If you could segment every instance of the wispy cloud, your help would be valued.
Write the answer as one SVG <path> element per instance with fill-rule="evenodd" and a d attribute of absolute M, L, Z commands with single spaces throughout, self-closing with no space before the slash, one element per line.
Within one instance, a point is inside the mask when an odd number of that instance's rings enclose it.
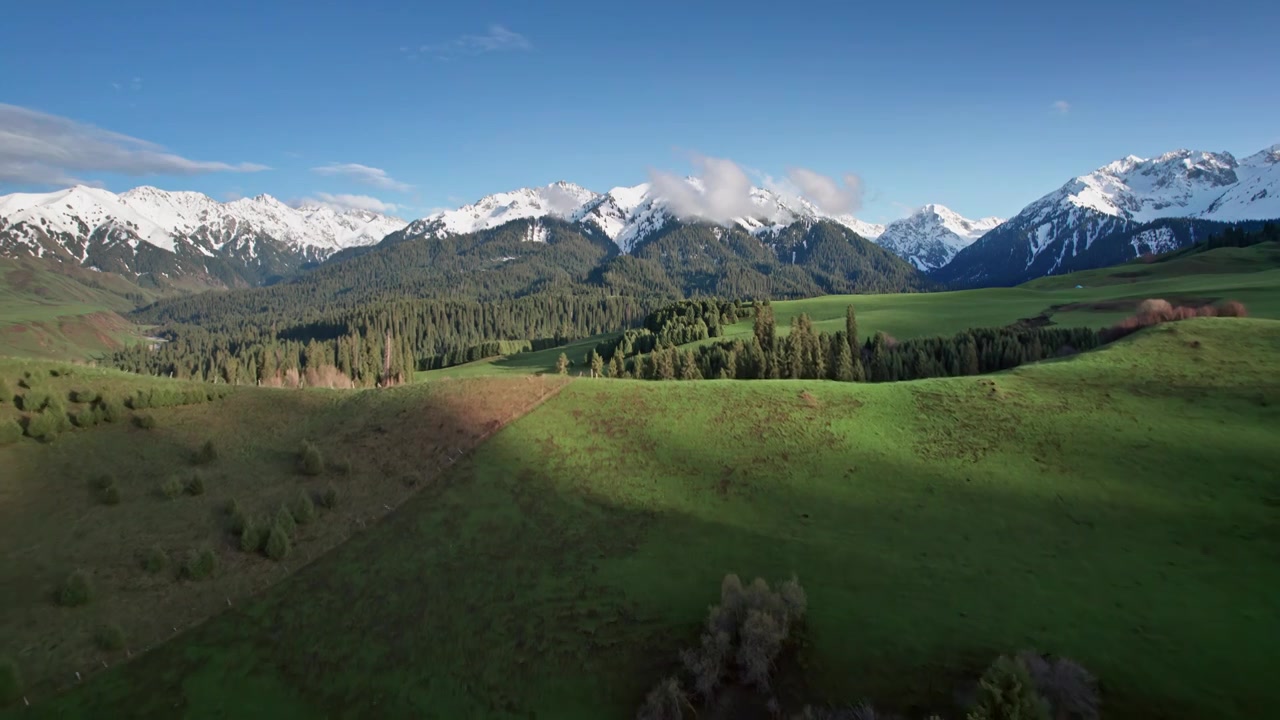
<path fill-rule="evenodd" d="M 311 197 L 303 198 L 289 203 L 295 206 L 314 205 L 324 206 L 338 211 L 349 210 L 361 210 L 382 213 L 388 213 L 395 212 L 400 206 L 394 203 L 389 203 L 368 195 L 340 194 L 333 194 L 322 192 L 317 192 Z"/>
<path fill-rule="evenodd" d="M 494 24 L 489 27 L 486 33 L 478 35 L 466 34 L 446 42 L 419 45 L 415 47 L 401 46 L 400 53 L 410 60 L 415 59 L 420 55 L 430 56 L 440 60 L 447 60 L 460 56 L 474 56 L 487 53 L 509 51 L 528 51 L 534 47 L 528 38 L 499 24 Z"/>
<path fill-rule="evenodd" d="M 1064 115 L 1070 112 L 1071 108 L 1071 104 L 1064 100 L 1056 100 L 1050 106 L 1052 111 L 1058 114 Z"/>
<path fill-rule="evenodd" d="M 83 172 L 110 172 L 135 176 L 148 175 L 191 175 L 215 172 L 254 172 L 270 169 L 263 165 L 245 162 L 237 163 L 192 160 L 169 152 L 156 144 L 61 117 L 17 106 L 0 103 L 0 182 L 45 185 L 61 185 L 83 183 L 76 175 Z"/>
<path fill-rule="evenodd" d="M 398 181 L 391 177 L 382 169 L 355 163 L 331 163 L 326 165 L 313 168 L 312 171 L 320 175 L 345 177 L 361 184 L 382 189 L 400 192 L 406 192 L 412 189 L 411 185 Z"/>
<path fill-rule="evenodd" d="M 650 171 L 650 178 L 655 192 L 677 216 L 698 218 L 724 224 L 742 217 L 757 217 L 770 214 L 789 216 L 786 211 L 773 204 L 759 205 L 753 197 L 752 175 L 760 176 L 763 186 L 779 197 L 785 205 L 792 205 L 798 200 L 804 200 L 819 208 L 822 212 L 833 215 L 852 214 L 862 208 L 863 183 L 857 175 L 846 173 L 838 180 L 806 168 L 791 168 L 785 178 L 776 179 L 757 171 L 748 171 L 732 160 L 724 158 L 713 158 L 695 154 L 692 159 L 696 170 L 695 177 L 685 178 L 663 171 Z M 769 216 L 769 220 L 782 221 L 790 218 Z"/>
<path fill-rule="evenodd" d="M 111 86 L 115 91 L 120 92 L 124 90 L 127 84 L 128 89 L 134 92 L 139 92 L 142 90 L 143 82 L 141 77 L 134 77 L 126 83 L 125 82 L 115 81 L 111 82 Z"/>

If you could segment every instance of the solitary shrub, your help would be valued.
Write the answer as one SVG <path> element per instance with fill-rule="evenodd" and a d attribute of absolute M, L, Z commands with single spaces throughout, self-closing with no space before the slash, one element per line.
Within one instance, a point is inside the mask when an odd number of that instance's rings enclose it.
<path fill-rule="evenodd" d="M 1099 716 L 1099 692 L 1096 678 L 1082 666 L 1067 658 L 1060 657 L 1051 659 L 1033 651 L 1024 651 L 1016 658 L 1026 668 L 1038 694 L 1048 703 L 1055 717 L 1068 718 L 1075 720 L 1096 720 Z"/>
<path fill-rule="evenodd" d="M 676 678 L 668 677 L 662 681 L 648 693 L 643 704 L 636 714 L 637 720 L 681 720 L 685 717 L 684 713 L 685 707 L 689 705 L 688 701 Z"/>
<path fill-rule="evenodd" d="M 294 517 L 288 508 L 282 505 L 278 510 L 274 518 L 273 526 L 279 528 L 289 535 L 292 535 L 296 530 L 297 524 Z"/>
<path fill-rule="evenodd" d="M 118 505 L 121 501 L 122 497 L 119 489 L 116 485 L 111 485 L 101 491 L 102 502 L 107 505 L 111 506 Z"/>
<path fill-rule="evenodd" d="M 177 498 L 182 494 L 183 488 L 181 481 L 176 477 L 171 477 L 160 485 L 159 491 L 161 495 L 171 500 Z"/>
<path fill-rule="evenodd" d="M 1248 313 L 1246 308 L 1242 303 L 1232 300 L 1224 303 L 1216 310 L 1219 317 L 1236 317 L 1240 318 L 1247 317 Z"/>
<path fill-rule="evenodd" d="M 96 402 L 99 398 L 99 393 L 89 390 L 74 390 L 69 393 L 69 398 L 72 402 L 81 403 L 91 403 Z"/>
<path fill-rule="evenodd" d="M 216 569 L 217 563 L 217 557 L 211 549 L 206 548 L 199 551 L 193 551 L 188 557 L 182 568 L 182 577 L 191 580 L 199 580 L 204 579 L 212 575 Z"/>
<path fill-rule="evenodd" d="M 15 702 L 22 696 L 23 684 L 20 672 L 16 663 L 8 658 L 2 658 L 0 662 L 0 707 Z"/>
<path fill-rule="evenodd" d="M 14 397 L 14 393 L 6 380 L 0 378 L 0 403 L 3 403 L 12 401 Z"/>
<path fill-rule="evenodd" d="M 30 389 L 24 394 L 16 397 L 17 404 L 20 409 L 26 412 L 36 412 L 41 410 L 49 403 L 51 399 L 48 393 Z"/>
<path fill-rule="evenodd" d="M 315 506 L 309 494 L 304 490 L 298 492 L 298 494 L 293 503 L 291 510 L 292 515 L 298 524 L 307 524 L 314 520 L 317 515 Z"/>
<path fill-rule="evenodd" d="M 338 474 L 346 476 L 351 474 L 353 468 L 350 459 L 344 459 L 334 463 L 333 468 Z"/>
<path fill-rule="evenodd" d="M 124 415 L 123 405 L 117 400 L 103 399 L 98 402 L 98 410 L 103 420 L 110 423 L 118 422 Z"/>
<path fill-rule="evenodd" d="M 194 471 L 187 484 L 186 489 L 188 493 L 194 496 L 202 495 L 205 491 L 205 481 L 202 473 L 198 471 Z"/>
<path fill-rule="evenodd" d="M 338 492 L 336 487 L 331 483 L 318 495 L 319 504 L 326 509 L 332 509 L 337 505 L 338 499 Z"/>
<path fill-rule="evenodd" d="M 92 584 L 87 574 L 80 570 L 75 570 L 60 585 L 57 595 L 58 603 L 65 607 L 78 607 L 89 603 L 93 596 Z"/>
<path fill-rule="evenodd" d="M 73 424 L 81 428 L 88 428 L 97 425 L 100 420 L 99 414 L 92 407 L 87 407 L 82 409 L 73 416 Z"/>
<path fill-rule="evenodd" d="M 8 419 L 0 420 L 0 446 L 15 442 L 23 436 L 23 428 L 18 422 Z"/>
<path fill-rule="evenodd" d="M 49 442 L 56 439 L 62 428 L 65 418 L 47 410 L 33 415 L 28 421 L 26 427 L 26 434 L 34 439 Z"/>
<path fill-rule="evenodd" d="M 168 564 L 168 556 L 164 549 L 158 545 L 153 545 L 146 553 L 143 560 L 143 567 L 148 573 L 155 574 L 163 571 Z"/>
<path fill-rule="evenodd" d="M 91 481 L 91 485 L 94 489 L 103 490 L 114 485 L 116 481 L 115 476 L 109 472 L 96 475 Z"/>
<path fill-rule="evenodd" d="M 983 675 L 979 683 L 976 701 L 967 715 L 967 720 L 1050 720 L 1048 704 L 1037 694 L 1027 668 L 1018 660 L 1005 656 L 1000 656 Z"/>
<path fill-rule="evenodd" d="M 240 533 L 240 538 L 239 542 L 240 548 L 243 552 L 257 552 L 263 549 L 269 531 L 265 525 L 246 521 Z"/>
<path fill-rule="evenodd" d="M 149 414 L 139 414 L 134 417 L 134 422 L 136 426 L 142 429 L 153 429 L 157 426 L 157 422 L 153 415 Z"/>
<path fill-rule="evenodd" d="M 95 641 L 99 649 L 106 651 L 117 651 L 124 648 L 125 644 L 125 635 L 123 629 L 117 624 L 112 623 L 100 627 L 95 634 Z"/>
<path fill-rule="evenodd" d="M 278 524 L 273 526 L 268 536 L 265 549 L 268 557 L 274 560 L 279 561 L 287 557 L 291 549 L 291 544 L 288 534 Z"/>
<path fill-rule="evenodd" d="M 304 442 L 299 453 L 299 471 L 304 474 L 314 476 L 322 474 L 324 470 L 324 464 L 323 457 L 319 449 L 312 443 L 308 442 Z"/>
<path fill-rule="evenodd" d="M 216 445 L 212 439 L 207 439 L 195 453 L 193 458 L 195 463 L 203 465 L 210 464 L 216 461 L 218 456 Z"/>

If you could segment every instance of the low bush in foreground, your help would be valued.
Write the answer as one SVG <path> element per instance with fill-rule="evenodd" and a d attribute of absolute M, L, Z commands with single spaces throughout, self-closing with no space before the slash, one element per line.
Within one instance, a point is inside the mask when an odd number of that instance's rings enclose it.
<path fill-rule="evenodd" d="M 218 458 L 218 454 L 216 446 L 212 439 L 208 439 L 196 452 L 194 456 L 194 460 L 196 464 L 205 465 L 215 462 Z"/>
<path fill-rule="evenodd" d="M 278 527 L 290 536 L 296 531 L 297 523 L 293 515 L 288 507 L 282 505 L 277 511 L 274 519 L 273 526 Z"/>
<path fill-rule="evenodd" d="M 120 490 L 117 486 L 113 485 L 102 490 L 100 494 L 103 504 L 110 506 L 114 506 L 120 504 L 122 498 Z"/>
<path fill-rule="evenodd" d="M 206 488 L 203 474 L 198 470 L 193 472 L 186 486 L 186 491 L 193 496 L 198 496 L 204 494 Z"/>
<path fill-rule="evenodd" d="M 150 414 L 139 414 L 134 417 L 134 424 L 139 428 L 148 430 L 157 427 L 157 422 L 154 416 Z"/>
<path fill-rule="evenodd" d="M 1037 693 L 1026 666 L 1015 658 L 1000 656 L 979 680 L 977 700 L 966 716 L 966 720 L 1050 720 L 1049 706 Z"/>
<path fill-rule="evenodd" d="M 0 403 L 11 402 L 14 398 L 15 393 L 5 379 L 0 379 Z"/>
<path fill-rule="evenodd" d="M 98 629 L 95 634 L 95 643 L 100 650 L 107 651 L 117 651 L 125 648 L 125 635 L 123 630 L 118 624 L 112 623 L 103 626 Z"/>
<path fill-rule="evenodd" d="M 318 495 L 319 504 L 326 509 L 333 509 L 338 504 L 338 491 L 335 485 L 331 483 Z"/>
<path fill-rule="evenodd" d="M 249 553 L 255 553 L 263 550 L 268 538 L 270 527 L 264 523 L 246 522 L 239 533 L 239 544 L 241 551 Z"/>
<path fill-rule="evenodd" d="M 267 556 L 273 560 L 280 561 L 286 558 L 289 554 L 291 550 L 291 546 L 289 535 L 278 525 L 272 527 L 266 541 L 265 549 Z"/>
<path fill-rule="evenodd" d="M 313 521 L 317 515 L 315 506 L 309 494 L 306 490 L 300 490 L 293 503 L 290 511 L 297 524 L 305 525 Z"/>
<path fill-rule="evenodd" d="M 69 574 L 58 588 L 57 597 L 58 604 L 67 607 L 77 607 L 86 605 L 92 600 L 93 594 L 92 584 L 88 575 L 83 570 L 76 570 Z"/>

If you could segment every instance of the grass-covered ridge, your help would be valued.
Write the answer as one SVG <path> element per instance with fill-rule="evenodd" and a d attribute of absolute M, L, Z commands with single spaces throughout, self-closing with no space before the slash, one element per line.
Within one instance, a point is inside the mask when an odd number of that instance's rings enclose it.
<path fill-rule="evenodd" d="M 677 665 L 673 650 L 693 642 L 722 575 L 799 577 L 810 598 L 797 663 L 782 669 L 778 691 L 784 702 L 874 699 L 880 706 L 955 716 L 954 693 L 1000 653 L 1029 647 L 1074 657 L 1102 679 L 1105 718 L 1264 718 L 1280 701 L 1270 668 L 1280 624 L 1272 599 L 1280 580 L 1274 530 L 1280 425 L 1280 321 L 1201 318 L 1152 328 L 1097 351 L 986 377 L 869 385 L 800 381 L 665 383 L 581 380 L 490 439 L 481 451 L 382 521 L 253 601 L 236 607 L 132 663 L 104 672 L 79 690 L 33 707 L 33 716 L 61 717 L 215 715 L 439 717 L 630 717 L 650 686 Z M 397 395 L 367 393 L 370 404 Z"/>

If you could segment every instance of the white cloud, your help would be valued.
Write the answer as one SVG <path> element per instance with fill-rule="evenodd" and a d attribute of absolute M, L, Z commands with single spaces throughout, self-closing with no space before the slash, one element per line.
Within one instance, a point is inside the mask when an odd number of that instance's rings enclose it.
<path fill-rule="evenodd" d="M 321 175 L 346 177 L 359 183 L 382 189 L 402 192 L 406 192 L 412 189 L 411 185 L 396 180 L 388 175 L 385 170 L 356 163 L 330 163 L 330 164 L 314 168 L 311 171 Z"/>
<path fill-rule="evenodd" d="M 340 194 L 332 194 L 318 191 L 314 196 L 301 199 L 290 203 L 295 206 L 316 205 L 328 207 L 337 211 L 350 210 L 361 210 L 382 213 L 391 213 L 396 211 L 399 206 L 393 203 L 389 203 L 368 195 Z"/>
<path fill-rule="evenodd" d="M 513 51 L 527 51 L 533 48 L 532 44 L 524 35 L 510 30 L 498 23 L 489 27 L 486 33 L 478 35 L 466 34 L 448 42 L 422 45 L 416 48 L 401 46 L 398 50 L 409 59 L 416 59 L 419 53 L 433 56 L 444 61 L 456 56 L 473 56 L 492 52 Z"/>
<path fill-rule="evenodd" d="M 745 171 L 731 160 L 694 155 L 693 162 L 699 173 L 692 181 L 673 174 L 656 170 L 650 171 L 651 181 L 656 195 L 664 200 L 673 213 L 682 218 L 699 218 L 722 224 L 730 222 L 735 218 L 757 215 L 761 210 L 751 199 L 752 183 Z"/>
<path fill-rule="evenodd" d="M 864 190 L 861 178 L 855 174 L 847 173 L 842 176 L 843 187 L 836 179 L 805 168 L 796 167 L 789 170 L 787 177 L 788 184 L 796 189 L 797 194 L 807 199 L 825 213 L 833 215 L 853 214 L 861 209 Z"/>
<path fill-rule="evenodd" d="M 0 103 L 0 182 L 46 185 L 63 185 L 85 182 L 75 176 L 81 172 L 107 172 L 131 175 L 190 175 L 214 172 L 254 172 L 270 169 L 264 165 L 193 160 L 167 152 L 159 145 L 61 117 L 17 106 Z"/>
<path fill-rule="evenodd" d="M 1051 109 L 1058 114 L 1066 114 L 1070 111 L 1071 107 L 1070 103 L 1064 100 L 1057 100 L 1051 104 Z"/>

